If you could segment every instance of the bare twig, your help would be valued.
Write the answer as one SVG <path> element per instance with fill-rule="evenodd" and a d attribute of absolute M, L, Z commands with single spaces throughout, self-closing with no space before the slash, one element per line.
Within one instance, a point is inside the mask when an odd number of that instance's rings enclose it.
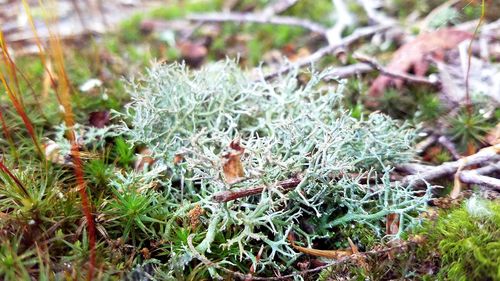
<path fill-rule="evenodd" d="M 241 198 L 262 193 L 266 186 L 260 186 L 254 188 L 238 190 L 230 190 L 219 192 L 213 195 L 213 201 L 221 203 L 223 202 L 227 202 Z M 276 184 L 276 188 L 281 188 L 286 190 L 295 188 L 301 181 L 303 179 L 299 176 L 296 176 L 289 179 L 283 180 Z"/>
<path fill-rule="evenodd" d="M 380 7 L 380 3 L 376 3 L 381 1 L 369 0 L 358 0 L 358 1 L 361 5 L 365 11 L 369 19 L 376 23 L 381 24 L 394 23 L 397 21 L 394 19 L 389 17 L 383 13 L 377 10 L 378 7 Z"/>
<path fill-rule="evenodd" d="M 398 169 L 409 171 L 417 172 L 417 174 L 413 174 L 405 177 L 402 181 L 404 184 L 415 183 L 432 180 L 456 173 L 459 168 L 463 168 L 484 163 L 488 161 L 496 161 L 500 160 L 500 155 L 497 154 L 500 152 L 500 144 L 499 144 L 479 150 L 480 151 L 475 154 L 462 158 L 457 161 L 442 163 L 444 164 L 435 167 L 416 164 L 410 164 L 400 165 Z"/>
<path fill-rule="evenodd" d="M 373 69 L 373 68 L 363 63 L 355 63 L 357 64 L 353 64 L 340 67 L 332 68 L 330 69 L 324 79 L 327 80 L 335 79 L 340 78 L 346 78 L 354 75 L 366 73 L 374 70 Z"/>
<path fill-rule="evenodd" d="M 458 176 L 461 182 L 469 184 L 475 184 L 484 187 L 491 188 L 497 191 L 500 191 L 500 180 L 494 177 L 484 176 L 499 171 L 500 171 L 500 161 L 499 161 L 474 170 L 462 171 Z"/>
<path fill-rule="evenodd" d="M 299 1 L 297 0 L 277 0 L 272 3 L 263 9 L 262 14 L 267 17 L 281 13 L 288 9 L 290 7 L 294 5 Z"/>
<path fill-rule="evenodd" d="M 326 38 L 329 45 L 334 45 L 339 43 L 342 39 L 342 33 L 346 28 L 350 26 L 354 23 L 354 19 L 348 9 L 344 1 L 345 0 L 332 0 L 335 11 L 336 21 L 335 25 L 328 29 L 326 33 Z"/>
<path fill-rule="evenodd" d="M 434 144 L 437 140 L 437 136 L 433 134 L 430 135 L 423 140 L 416 144 L 415 148 L 418 153 L 422 153 L 430 146 Z"/>
<path fill-rule="evenodd" d="M 493 163 L 490 164 L 480 168 L 473 170 L 477 173 L 483 175 L 487 175 L 495 172 L 500 171 L 500 160 L 499 162 Z"/>
<path fill-rule="evenodd" d="M 373 26 L 361 28 L 357 29 L 354 33 L 344 38 L 336 44 L 323 47 L 318 50 L 309 56 L 299 60 L 292 64 L 286 66 L 282 68 L 277 71 L 270 73 L 264 76 L 266 80 L 274 78 L 280 75 L 288 72 L 293 69 L 303 67 L 314 63 L 319 60 L 325 56 L 334 52 L 338 48 L 343 46 L 347 46 L 362 38 L 372 35 L 377 32 L 385 30 L 391 27 L 390 25 L 382 25 L 378 26 Z"/>
<path fill-rule="evenodd" d="M 406 81 L 415 83 L 431 85 L 435 86 L 439 84 L 439 81 L 433 81 L 424 77 L 421 77 L 400 72 L 395 72 L 388 69 L 379 64 L 375 59 L 359 53 L 355 53 L 352 57 L 361 62 L 369 65 L 380 72 L 382 74 L 394 78 L 406 80 Z"/>
<path fill-rule="evenodd" d="M 474 184 L 482 186 L 484 186 L 495 189 L 495 190 L 500 191 L 500 179 L 497 179 L 492 177 L 486 176 L 479 174 L 475 171 L 463 171 L 459 174 L 459 178 L 461 182 L 469 184 Z"/>
<path fill-rule="evenodd" d="M 192 21 L 213 22 L 244 22 L 255 23 L 270 24 L 285 25 L 302 27 L 309 30 L 325 35 L 328 30 L 323 26 L 310 20 L 293 17 L 283 16 L 273 16 L 267 17 L 261 14 L 237 13 L 230 12 L 228 13 L 217 13 L 195 14 L 188 15 L 187 19 Z"/>
<path fill-rule="evenodd" d="M 454 160 L 461 158 L 461 157 L 457 150 L 455 146 L 451 141 L 450 139 L 445 136 L 441 136 L 438 138 L 438 142 L 446 148 L 451 154 Z"/>

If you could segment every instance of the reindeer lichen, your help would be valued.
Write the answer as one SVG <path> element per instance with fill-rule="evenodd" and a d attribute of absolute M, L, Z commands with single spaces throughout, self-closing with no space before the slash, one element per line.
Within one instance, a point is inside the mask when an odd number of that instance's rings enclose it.
<path fill-rule="evenodd" d="M 166 169 L 170 178 L 164 192 L 170 203 L 171 217 L 165 218 L 164 239 L 170 239 L 177 228 L 189 227 L 178 221 L 197 203 L 204 211 L 200 218 L 202 226 L 191 230 L 197 253 L 185 245 L 170 249 L 172 256 L 188 256 L 205 255 L 222 265 L 253 264 L 256 274 L 271 269 L 286 271 L 299 255 L 288 242 L 288 234 L 293 231 L 309 247 L 316 238 L 332 238 L 339 228 L 359 224 L 373 230 L 374 235 L 381 237 L 385 235 L 385 219 L 388 214 L 399 214 L 400 221 L 399 234 L 416 221 L 416 214 L 424 208 L 430 191 L 417 193 L 410 187 L 392 183 L 389 178 L 393 166 L 408 161 L 414 157 L 412 146 L 416 133 L 408 124 L 401 124 L 382 114 L 376 113 L 356 119 L 341 104 L 343 84 L 340 80 L 336 87 L 325 85 L 321 80 L 328 71 L 310 74 L 310 79 L 305 83 L 298 80 L 294 71 L 272 82 L 251 79 L 231 60 L 210 65 L 198 71 L 191 71 L 183 64 L 158 65 L 149 70 L 143 79 L 130 83 L 131 100 L 122 116 L 124 120 L 120 130 L 132 144 L 147 146 L 157 160 L 155 165 Z M 242 147 L 241 162 L 244 172 L 243 177 L 235 183 L 227 183 L 224 173 L 225 156 L 235 141 Z M 214 195 L 224 191 L 244 190 L 263 186 L 259 194 L 221 203 L 214 199 Z M 291 189 L 279 188 L 279 182 L 298 177 L 301 181 Z M 264 248 L 261 255 L 256 257 L 262 244 Z M 190 261 L 183 260 L 182 267 Z"/>

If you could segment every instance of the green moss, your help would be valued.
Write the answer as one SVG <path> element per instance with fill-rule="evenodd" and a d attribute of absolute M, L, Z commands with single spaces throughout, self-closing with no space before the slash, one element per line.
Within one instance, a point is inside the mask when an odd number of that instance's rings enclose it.
<path fill-rule="evenodd" d="M 500 204 L 497 202 L 488 202 L 473 198 L 468 201 L 460 208 L 453 210 L 448 213 L 443 213 L 436 222 L 429 221 L 425 224 L 421 232 L 428 237 L 428 242 L 419 254 L 421 258 L 429 257 L 431 252 L 438 250 L 440 258 L 440 270 L 437 275 L 440 279 L 449 280 L 500 280 Z"/>
<path fill-rule="evenodd" d="M 333 22 L 331 16 L 331 12 L 334 8 L 332 2 L 328 0 L 320 0 L 316 1 L 300 1 L 289 9 L 283 14 L 291 16 L 296 16 L 301 18 L 305 18 L 330 26 Z"/>

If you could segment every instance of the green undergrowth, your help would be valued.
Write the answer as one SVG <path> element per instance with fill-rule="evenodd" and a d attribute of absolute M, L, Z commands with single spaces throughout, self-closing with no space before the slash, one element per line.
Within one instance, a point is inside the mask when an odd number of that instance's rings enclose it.
<path fill-rule="evenodd" d="M 443 211 L 438 217 L 436 221 L 428 221 L 418 233 L 425 236 L 427 240 L 426 244 L 417 251 L 417 258 L 424 260 L 430 257 L 436 259 L 436 263 L 439 264 L 439 270 L 436 275 L 440 280 L 500 280 L 500 205 L 498 201 L 489 202 L 473 197 L 466 202 L 462 207 L 448 211 Z"/>
<path fill-rule="evenodd" d="M 392 256 L 384 258 L 380 255 L 370 256 L 365 260 L 369 269 L 361 267 L 359 263 L 351 262 L 329 268 L 321 273 L 318 280 L 338 280 L 343 277 L 352 280 L 392 280 L 396 279 L 417 280 L 500 280 L 500 205 L 498 201 L 487 201 L 473 197 L 460 206 L 447 210 L 440 210 L 436 217 L 432 219 L 426 219 L 423 224 L 405 237 L 415 241 L 416 236 L 421 241 L 415 245 L 406 246 L 403 250 L 394 252 Z"/>

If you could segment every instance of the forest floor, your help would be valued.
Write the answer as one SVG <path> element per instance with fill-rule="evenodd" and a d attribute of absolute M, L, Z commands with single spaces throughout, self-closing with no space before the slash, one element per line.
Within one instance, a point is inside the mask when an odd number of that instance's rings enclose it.
<path fill-rule="evenodd" d="M 0 77 L 3 85 L 0 95 L 0 280 L 234 280 L 500 280 L 500 6 L 491 1 L 339 0 L 325 1 L 287 0 L 263 1 L 227 0 L 144 1 L 138 0 L 36 1 L 0 0 Z"/>

